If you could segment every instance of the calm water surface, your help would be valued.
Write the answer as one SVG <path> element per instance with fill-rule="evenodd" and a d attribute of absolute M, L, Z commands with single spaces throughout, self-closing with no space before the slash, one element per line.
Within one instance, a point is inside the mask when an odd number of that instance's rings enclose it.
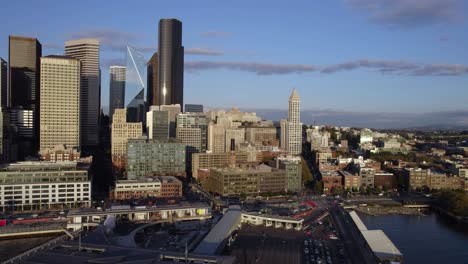
<path fill-rule="evenodd" d="M 434 264 L 438 263 L 449 264 L 468 263 L 468 224 L 458 224 L 436 213 L 430 212 L 425 216 L 396 215 L 374 216 L 359 214 L 362 220 L 369 229 L 382 229 L 404 255 L 404 262 L 407 264 Z"/>

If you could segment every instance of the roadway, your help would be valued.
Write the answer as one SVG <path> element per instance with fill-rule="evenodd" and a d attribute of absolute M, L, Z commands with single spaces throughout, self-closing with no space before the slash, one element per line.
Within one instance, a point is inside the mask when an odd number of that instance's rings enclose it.
<path fill-rule="evenodd" d="M 330 214 L 332 222 L 336 229 L 339 233 L 347 251 L 350 259 L 353 264 L 373 264 L 377 263 L 376 259 L 371 251 L 367 246 L 359 231 L 355 225 L 347 212 L 341 207 L 336 206 L 330 209 Z"/>

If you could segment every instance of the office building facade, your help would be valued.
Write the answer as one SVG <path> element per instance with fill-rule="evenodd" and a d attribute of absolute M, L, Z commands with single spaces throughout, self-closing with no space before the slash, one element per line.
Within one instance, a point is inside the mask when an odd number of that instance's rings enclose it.
<path fill-rule="evenodd" d="M 8 87 L 7 83 L 8 77 L 8 69 L 7 62 L 1 58 L 0 59 L 0 100 L 1 108 L 5 110 L 8 106 Z"/>
<path fill-rule="evenodd" d="M 89 164 L 81 164 L 74 162 L 51 163 L 49 162 L 17 162 L 0 166 L 0 211 L 15 210 L 19 211 L 26 210 L 42 210 L 55 208 L 72 207 L 89 207 L 91 203 L 91 182 L 88 176 Z"/>
<path fill-rule="evenodd" d="M 100 57 L 100 50 L 99 41 L 96 39 L 79 39 L 65 42 L 65 55 L 78 59 L 81 63 L 80 111 L 81 145 L 87 149 L 93 149 L 98 145 L 99 135 L 100 102 L 101 100 L 100 67 L 99 59 Z"/>
<path fill-rule="evenodd" d="M 301 154 L 302 150 L 302 123 L 300 123 L 300 98 L 295 88 L 293 91 L 289 99 L 288 118 L 286 123 L 282 122 L 282 129 L 281 133 L 284 134 L 284 138 L 282 134 L 282 138 L 286 143 L 281 145 L 292 155 L 297 155 Z"/>
<path fill-rule="evenodd" d="M 150 110 L 147 114 L 146 119 L 146 124 L 148 136 L 149 139 L 162 140 L 167 140 L 169 137 L 170 127 L 169 112 L 160 110 L 160 106 L 150 106 Z"/>
<path fill-rule="evenodd" d="M 159 53 L 155 52 L 150 59 L 147 64 L 147 105 L 150 106 L 155 106 L 159 105 L 159 91 L 158 86 L 159 88 L 158 77 L 158 69 L 159 71 L 158 62 L 158 54 Z"/>
<path fill-rule="evenodd" d="M 125 108 L 124 104 L 125 96 L 125 82 L 126 68 L 122 66 L 110 66 L 109 101 L 109 117 L 111 121 L 114 113 L 115 109 L 121 109 Z"/>
<path fill-rule="evenodd" d="M 123 180 L 117 181 L 114 188 L 111 193 L 111 199 L 119 200 L 138 199 L 151 197 L 156 198 L 174 198 L 182 196 L 182 182 L 176 178 L 172 176 L 156 176 L 154 177 L 149 177 L 139 180 Z"/>
<path fill-rule="evenodd" d="M 128 160 L 126 173 L 129 180 L 140 179 L 147 176 L 158 176 L 165 175 L 186 177 L 186 164 L 185 160 L 186 156 L 186 145 L 175 140 L 163 141 L 140 139 L 129 139 L 127 155 Z"/>
<path fill-rule="evenodd" d="M 195 104 L 185 104 L 185 106 L 184 111 L 187 112 L 198 112 L 202 113 L 204 112 L 203 109 L 203 105 Z"/>
<path fill-rule="evenodd" d="M 162 19 L 159 21 L 158 52 L 158 65 L 159 69 L 158 74 L 158 93 L 159 105 L 180 104 L 181 108 L 183 105 L 183 83 L 184 61 L 184 48 L 182 45 L 182 23 L 176 19 Z"/>
<path fill-rule="evenodd" d="M 80 149 L 80 106 L 80 91 L 81 87 L 80 82 L 80 61 L 69 57 L 58 56 L 41 57 L 41 70 L 40 79 L 41 83 L 40 96 L 40 103 L 41 107 L 40 116 L 40 150 L 44 151 L 48 149 L 52 149 L 58 145 L 64 145 L 70 148 L 75 148 Z"/>
<path fill-rule="evenodd" d="M 133 139 L 141 137 L 143 133 L 143 126 L 141 122 L 127 122 L 127 109 L 115 109 L 113 117 L 111 133 L 111 149 L 112 161 L 114 168 L 120 170 L 126 168 L 127 158 L 127 143 L 129 139 Z"/>
<path fill-rule="evenodd" d="M 40 58 L 42 55 L 42 44 L 35 38 L 13 36 L 9 36 L 9 79 L 8 100 L 9 107 L 19 109 L 32 111 L 33 115 L 33 136 L 30 138 L 18 138 L 20 152 L 19 153 L 20 159 L 23 159 L 37 150 L 39 137 L 39 107 L 40 71 Z"/>

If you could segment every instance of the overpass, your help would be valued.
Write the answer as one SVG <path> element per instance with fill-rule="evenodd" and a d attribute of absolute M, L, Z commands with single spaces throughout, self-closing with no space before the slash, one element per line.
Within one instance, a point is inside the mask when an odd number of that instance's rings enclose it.
<path fill-rule="evenodd" d="M 144 222 L 157 221 L 170 222 L 190 220 L 202 220 L 211 218 L 211 207 L 204 203 L 191 203 L 187 202 L 175 205 L 165 205 L 146 207 L 139 207 L 120 209 L 109 209 L 103 210 L 91 209 L 69 210 L 67 217 L 67 229 L 77 230 L 83 227 L 96 226 L 103 221 L 110 215 L 117 217 L 125 216 L 132 221 L 140 221 Z"/>

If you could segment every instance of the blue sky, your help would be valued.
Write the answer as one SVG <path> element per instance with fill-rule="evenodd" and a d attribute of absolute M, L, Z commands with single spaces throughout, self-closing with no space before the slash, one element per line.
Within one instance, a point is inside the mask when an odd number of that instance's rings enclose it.
<path fill-rule="evenodd" d="M 468 110 L 468 30 L 467 23 L 468 5 L 462 0 L 379 0 L 281 1 L 114 1 L 15 1 L 2 2 L 2 25 L 0 29 L 0 57 L 8 60 L 8 35 L 35 36 L 42 42 L 44 55 L 63 53 L 63 43 L 67 40 L 82 37 L 96 37 L 101 40 L 102 106 L 108 106 L 108 65 L 122 63 L 125 57 L 123 47 L 128 44 L 146 51 L 148 60 L 157 47 L 157 24 L 160 18 L 177 18 L 183 22 L 183 43 L 185 50 L 185 103 L 198 103 L 213 107 L 237 106 L 243 108 L 286 109 L 288 97 L 293 87 L 297 88 L 302 100 L 302 108 L 358 112 L 392 112 L 415 113 Z"/>

